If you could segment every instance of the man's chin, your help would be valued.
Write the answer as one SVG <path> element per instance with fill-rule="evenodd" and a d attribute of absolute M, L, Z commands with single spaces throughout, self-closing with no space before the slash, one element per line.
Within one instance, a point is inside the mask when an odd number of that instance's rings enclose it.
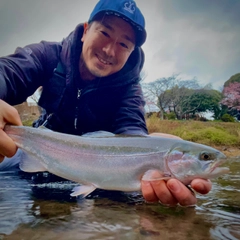
<path fill-rule="evenodd" d="M 95 70 L 90 71 L 91 75 L 96 78 L 105 77 L 109 75 L 111 75 L 107 72 L 102 70 L 97 69 L 93 69 Z"/>

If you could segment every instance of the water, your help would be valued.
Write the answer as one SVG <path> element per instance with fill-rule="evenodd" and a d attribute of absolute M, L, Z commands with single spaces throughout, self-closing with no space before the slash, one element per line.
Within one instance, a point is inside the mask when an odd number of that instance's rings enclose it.
<path fill-rule="evenodd" d="M 38 240 L 42 239 L 46 240 L 87 239 L 121 239 L 128 240 L 139 239 L 149 240 L 162 239 L 166 240 L 175 239 L 200 239 L 204 240 L 209 239 L 240 239 L 240 157 L 229 164 L 231 172 L 223 177 L 213 181 L 213 189 L 208 195 L 198 195 L 198 202 L 197 206 L 187 208 L 178 206 L 170 208 L 156 204 L 146 204 L 139 193 L 134 193 L 128 194 L 120 192 L 96 190 L 93 194 L 82 200 L 70 197 L 70 191 L 76 184 L 48 174 L 29 174 L 11 171 L 0 172 L 0 240 L 21 240 Z"/>

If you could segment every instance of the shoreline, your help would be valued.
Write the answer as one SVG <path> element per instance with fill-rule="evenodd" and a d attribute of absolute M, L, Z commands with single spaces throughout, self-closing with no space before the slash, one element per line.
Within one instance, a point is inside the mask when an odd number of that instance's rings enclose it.
<path fill-rule="evenodd" d="M 234 147 L 218 146 L 212 146 L 223 153 L 229 158 L 240 158 L 240 148 L 238 147 Z"/>

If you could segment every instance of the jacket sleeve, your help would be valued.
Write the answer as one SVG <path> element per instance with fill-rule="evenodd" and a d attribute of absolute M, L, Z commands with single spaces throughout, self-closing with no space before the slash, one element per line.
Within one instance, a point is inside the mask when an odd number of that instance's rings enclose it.
<path fill-rule="evenodd" d="M 147 135 L 148 131 L 146 125 L 144 114 L 145 114 L 145 108 L 144 110 L 145 102 L 143 96 L 142 90 L 140 84 L 132 84 L 125 93 L 122 97 L 122 99 L 121 104 L 116 116 L 115 124 L 114 129 L 115 129 L 114 133 L 116 134 L 137 135 Z"/>
<path fill-rule="evenodd" d="M 36 89 L 44 83 L 52 74 L 53 70 L 57 64 L 61 48 L 61 44 L 56 42 L 49 42 L 43 41 L 37 44 L 32 44 L 27 46 L 23 48 L 17 48 L 14 54 L 4 57 L 0 57 L 0 99 L 1 99 L 13 105 L 21 103 L 34 93 Z"/>

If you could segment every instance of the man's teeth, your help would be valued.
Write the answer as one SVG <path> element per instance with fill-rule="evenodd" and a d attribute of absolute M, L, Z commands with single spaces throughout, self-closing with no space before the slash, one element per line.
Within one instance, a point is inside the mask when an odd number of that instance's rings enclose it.
<path fill-rule="evenodd" d="M 98 57 L 99 61 L 105 64 L 110 65 L 110 62 L 108 62 Z"/>

